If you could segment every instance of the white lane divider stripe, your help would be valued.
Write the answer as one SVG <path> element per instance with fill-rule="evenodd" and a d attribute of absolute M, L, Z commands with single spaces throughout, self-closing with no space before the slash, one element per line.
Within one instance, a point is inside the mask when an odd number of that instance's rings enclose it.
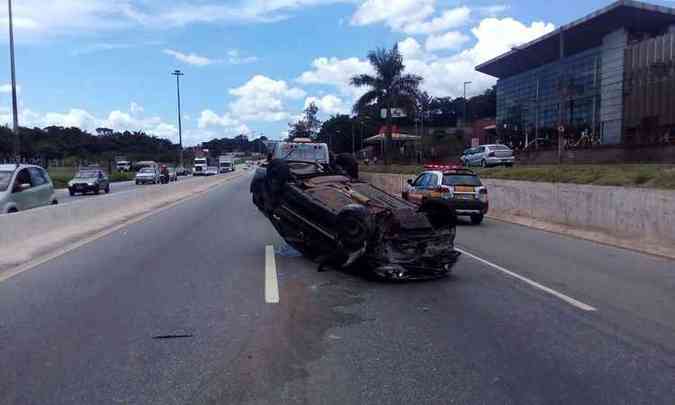
<path fill-rule="evenodd" d="M 521 281 L 533 287 L 552 295 L 565 302 L 579 309 L 586 311 L 598 311 L 595 307 L 591 306 L 566 295 L 520 275 L 506 269 L 500 266 L 457 247 L 455 249 L 465 255 L 484 264 Z"/>
<path fill-rule="evenodd" d="M 265 299 L 266 303 L 278 303 L 279 301 L 278 283 L 276 267 L 274 246 L 270 245 L 267 245 L 265 251 Z"/>

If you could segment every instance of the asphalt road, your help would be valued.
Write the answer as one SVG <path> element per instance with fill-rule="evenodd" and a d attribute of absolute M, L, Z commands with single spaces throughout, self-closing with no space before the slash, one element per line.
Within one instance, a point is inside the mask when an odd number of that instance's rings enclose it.
<path fill-rule="evenodd" d="M 466 253 L 457 264 L 454 277 L 441 281 L 402 284 L 380 283 L 340 271 L 316 272 L 316 265 L 288 251 L 269 223 L 251 205 L 247 175 L 0 283 L 0 403 L 5 404 L 253 404 L 314 403 L 337 404 L 673 404 L 675 398 L 675 262 L 495 221 L 458 228 L 458 244 Z M 280 303 L 265 303 L 265 285 L 276 280 Z M 276 266 L 266 265 L 265 251 L 268 244 L 277 247 Z"/>

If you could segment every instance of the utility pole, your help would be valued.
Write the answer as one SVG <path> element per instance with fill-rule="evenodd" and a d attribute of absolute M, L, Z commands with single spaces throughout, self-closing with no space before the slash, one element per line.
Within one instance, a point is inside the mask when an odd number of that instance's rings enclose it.
<path fill-rule="evenodd" d="M 176 76 L 177 93 L 178 113 L 178 121 L 179 139 L 180 155 L 179 162 L 180 160 L 179 166 L 184 167 L 183 160 L 183 156 L 182 133 L 182 121 L 181 112 L 180 89 L 180 77 L 184 75 L 180 70 L 176 70 L 170 74 Z"/>
<path fill-rule="evenodd" d="M 467 81 L 463 83 L 464 95 L 463 94 L 464 106 L 464 115 L 463 117 L 464 121 L 464 125 L 466 128 L 467 120 L 467 112 L 468 102 L 466 96 L 466 91 L 467 85 L 472 83 L 471 81 Z"/>
<path fill-rule="evenodd" d="M 10 45 L 11 76 L 12 98 L 13 122 L 13 132 L 14 134 L 13 151 L 16 163 L 20 163 L 20 146 L 19 133 L 18 114 L 17 101 L 16 86 L 15 63 L 14 47 L 13 28 L 12 1 L 8 0 L 9 37 Z"/>

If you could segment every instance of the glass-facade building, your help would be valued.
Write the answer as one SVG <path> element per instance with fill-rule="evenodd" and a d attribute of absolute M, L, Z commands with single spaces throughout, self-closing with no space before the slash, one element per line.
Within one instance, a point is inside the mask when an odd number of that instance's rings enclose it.
<path fill-rule="evenodd" d="M 617 1 L 607 7 L 562 27 L 553 32 L 475 67 L 477 71 L 497 77 L 497 105 L 496 126 L 498 139 L 516 145 L 524 145 L 536 138 L 555 141 L 561 133 L 567 138 L 574 138 L 587 133 L 596 143 L 613 144 L 624 141 L 624 122 L 626 91 L 626 52 L 637 43 L 675 31 L 675 9 L 633 1 Z"/>

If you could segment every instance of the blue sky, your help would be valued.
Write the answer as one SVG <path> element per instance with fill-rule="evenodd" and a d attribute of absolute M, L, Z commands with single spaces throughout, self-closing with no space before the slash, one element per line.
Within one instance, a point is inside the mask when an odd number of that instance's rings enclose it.
<path fill-rule="evenodd" d="M 20 124 L 34 126 L 59 125 L 77 126 L 90 130 L 100 126 L 134 130 L 139 129 L 177 141 L 175 79 L 169 72 L 180 68 L 185 74 L 182 79 L 184 143 L 189 145 L 216 137 L 233 136 L 243 132 L 254 136 L 280 137 L 309 101 L 317 101 L 323 118 L 338 112 L 348 113 L 358 92 L 346 84 L 351 75 L 370 71 L 364 57 L 370 49 L 399 43 L 409 70 L 425 77 L 424 87 L 435 96 L 459 96 L 463 80 L 474 81 L 469 92 L 478 93 L 494 83 L 493 79 L 473 71 L 474 65 L 611 3 L 605 0 L 559 1 L 522 0 L 518 2 L 430 0 L 176 0 L 14 0 L 17 81 L 20 87 Z M 10 109 L 6 5 L 2 4 L 0 14 L 2 43 L 5 51 L 0 51 L 0 123 L 11 122 Z"/>

